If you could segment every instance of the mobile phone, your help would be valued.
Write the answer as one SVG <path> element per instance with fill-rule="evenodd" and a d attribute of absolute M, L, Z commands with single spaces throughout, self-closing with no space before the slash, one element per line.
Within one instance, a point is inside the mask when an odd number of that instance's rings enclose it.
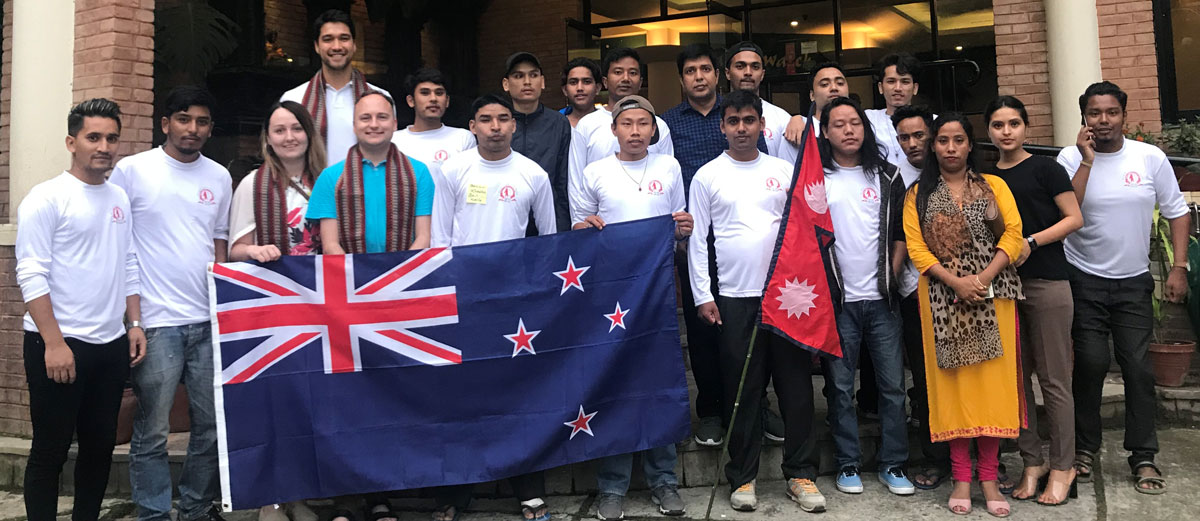
<path fill-rule="evenodd" d="M 987 289 L 987 293 L 985 298 L 990 299 L 994 298 L 995 295 L 994 290 L 994 285 L 990 283 Z"/>

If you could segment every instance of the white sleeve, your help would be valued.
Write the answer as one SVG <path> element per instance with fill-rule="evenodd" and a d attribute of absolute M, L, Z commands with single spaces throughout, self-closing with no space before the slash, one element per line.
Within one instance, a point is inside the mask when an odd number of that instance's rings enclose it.
<path fill-rule="evenodd" d="M 650 152 L 655 153 L 662 154 L 667 156 L 674 157 L 674 150 L 673 143 L 669 128 L 665 121 L 656 116 L 657 123 L 659 127 L 659 139 L 657 143 L 651 147 Z"/>
<path fill-rule="evenodd" d="M 133 239 L 133 218 L 131 214 L 128 218 L 130 224 L 126 227 L 126 231 L 129 248 L 126 254 L 125 272 L 126 272 L 126 296 L 140 294 L 140 269 L 138 263 L 136 245 Z"/>
<path fill-rule="evenodd" d="M 253 197 L 254 187 L 257 171 L 252 171 L 241 180 L 234 192 L 231 203 L 229 222 L 230 231 L 229 238 L 229 248 L 232 249 L 233 243 L 256 229 L 256 220 Z"/>
<path fill-rule="evenodd" d="M 594 188 L 586 179 L 580 179 L 575 183 L 571 183 L 568 189 L 568 195 L 571 219 L 572 225 L 582 222 L 589 216 L 598 214 L 598 202 Z"/>
<path fill-rule="evenodd" d="M 431 247 L 450 247 L 453 234 L 453 227 L 455 203 L 455 187 L 448 181 L 440 167 L 429 169 L 435 185 L 434 205 L 431 218 Z"/>
<path fill-rule="evenodd" d="M 16 278 L 26 303 L 50 292 L 48 277 L 53 259 L 53 238 L 59 219 L 57 208 L 37 190 L 25 198 L 18 207 L 18 226 L 15 246 L 16 266 Z"/>
<path fill-rule="evenodd" d="M 694 220 L 693 234 L 688 242 L 688 268 L 695 305 L 698 306 L 715 300 L 710 291 L 711 284 L 708 261 L 709 257 L 707 239 L 711 225 L 709 211 L 710 200 L 707 186 L 702 179 L 694 178 L 691 186 L 689 206 Z"/>
<path fill-rule="evenodd" d="M 685 211 L 686 205 L 684 183 L 682 179 L 681 168 L 677 160 L 671 161 L 671 175 L 673 179 L 673 188 L 669 194 L 671 207 L 673 212 Z"/>
<path fill-rule="evenodd" d="M 460 150 L 458 151 L 464 151 L 469 150 L 476 147 L 477 143 L 475 135 L 469 131 L 463 132 L 463 137 Z"/>
<path fill-rule="evenodd" d="M 568 164 L 568 193 L 575 193 L 581 190 L 583 181 L 582 177 L 584 169 L 587 165 L 587 136 L 585 136 L 573 128 L 569 151 Z M 572 216 L 576 215 L 576 210 L 574 207 L 574 202 L 569 199 L 569 212 Z"/>
<path fill-rule="evenodd" d="M 1164 157 L 1150 157 L 1150 161 L 1160 161 L 1157 170 L 1152 170 L 1154 178 L 1153 182 L 1157 201 L 1162 216 L 1168 219 L 1180 218 L 1188 213 L 1188 207 L 1183 197 L 1170 162 Z"/>
<path fill-rule="evenodd" d="M 785 139 L 780 141 L 779 150 L 779 158 L 784 160 L 794 167 L 799 155 L 799 146 Z"/>
<path fill-rule="evenodd" d="M 532 180 L 534 188 L 533 212 L 539 236 L 554 234 L 557 230 L 557 218 L 554 207 L 553 194 L 548 175 L 539 168 Z"/>
<path fill-rule="evenodd" d="M 1057 161 L 1064 169 L 1072 180 L 1081 165 L 1082 157 L 1074 157 L 1079 154 L 1075 148 L 1076 154 L 1071 154 L 1071 150 L 1075 147 L 1065 147 L 1058 152 Z"/>
<path fill-rule="evenodd" d="M 112 184 L 122 189 L 126 194 L 129 199 L 132 211 L 133 198 L 134 198 L 129 175 L 127 160 L 122 160 L 117 163 L 114 168 L 107 181 Z"/>
<path fill-rule="evenodd" d="M 230 209 L 232 197 L 232 180 L 225 168 L 220 168 L 226 177 L 220 181 L 224 185 L 221 191 L 221 198 L 219 202 L 217 217 L 212 235 L 214 240 L 229 240 L 230 224 Z"/>

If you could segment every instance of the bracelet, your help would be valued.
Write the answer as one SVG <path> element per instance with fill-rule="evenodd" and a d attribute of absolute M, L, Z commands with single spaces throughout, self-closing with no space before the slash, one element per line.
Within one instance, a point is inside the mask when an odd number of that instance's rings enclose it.
<path fill-rule="evenodd" d="M 978 284 L 982 289 L 982 287 L 986 287 L 986 285 L 982 283 L 982 282 L 978 275 L 975 275 L 974 279 L 975 279 L 976 284 Z"/>
<path fill-rule="evenodd" d="M 1086 167 L 1090 168 L 1094 165 L 1090 162 L 1086 161 L 1081 161 L 1080 165 L 1082 166 L 1086 166 Z"/>
<path fill-rule="evenodd" d="M 1174 265 L 1170 268 L 1173 269 L 1181 269 L 1185 271 L 1188 271 L 1188 266 L 1186 265 Z"/>

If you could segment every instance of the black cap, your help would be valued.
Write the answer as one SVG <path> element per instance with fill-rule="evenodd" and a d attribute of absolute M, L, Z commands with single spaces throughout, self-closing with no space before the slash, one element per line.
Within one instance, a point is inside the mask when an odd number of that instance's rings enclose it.
<path fill-rule="evenodd" d="M 743 41 L 735 44 L 727 50 L 726 59 L 726 66 L 728 67 L 734 56 L 739 53 L 745 51 L 751 51 L 757 54 L 760 58 L 760 60 L 765 58 L 764 53 L 761 47 L 753 42 L 749 41 Z"/>
<path fill-rule="evenodd" d="M 535 55 L 529 52 L 521 51 L 513 54 L 507 58 L 504 76 L 507 77 L 507 76 L 517 64 L 525 62 L 532 63 L 539 71 L 543 69 L 539 61 Z"/>

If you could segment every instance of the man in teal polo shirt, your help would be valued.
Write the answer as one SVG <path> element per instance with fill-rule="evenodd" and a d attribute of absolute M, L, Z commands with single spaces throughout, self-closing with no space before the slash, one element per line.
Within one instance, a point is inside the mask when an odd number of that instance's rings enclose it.
<path fill-rule="evenodd" d="M 308 207 L 307 218 L 320 222 L 320 241 L 323 254 L 372 253 L 428 248 L 430 244 L 431 215 L 434 197 L 434 182 L 426 165 L 401 153 L 390 141 L 396 127 L 393 99 L 379 92 L 369 92 L 356 101 L 354 112 L 354 129 L 358 142 L 341 161 L 326 168 L 315 183 Z"/>

